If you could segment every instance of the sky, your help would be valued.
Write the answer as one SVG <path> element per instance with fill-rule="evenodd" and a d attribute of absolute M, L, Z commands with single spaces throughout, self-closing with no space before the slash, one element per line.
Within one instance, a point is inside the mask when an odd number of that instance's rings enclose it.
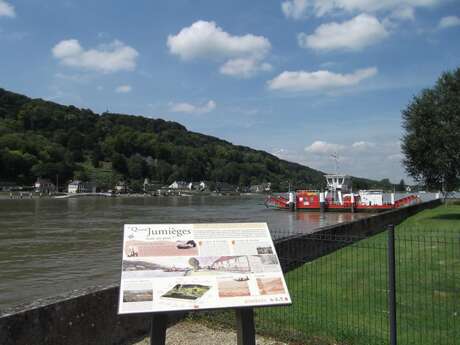
<path fill-rule="evenodd" d="M 338 157 L 338 172 L 375 179 L 389 178 L 396 184 L 401 178 L 410 181 L 401 163 L 400 141 L 402 137 L 401 112 L 422 89 L 433 86 L 441 73 L 460 67 L 460 0 L 219 0 L 120 1 L 96 0 L 0 0 L 0 87 L 34 97 L 91 109 L 98 113 L 106 111 L 139 115 L 176 121 L 193 131 L 215 136 L 236 144 L 264 150 L 286 160 L 297 162 L 327 172 L 336 172 L 334 154 Z"/>

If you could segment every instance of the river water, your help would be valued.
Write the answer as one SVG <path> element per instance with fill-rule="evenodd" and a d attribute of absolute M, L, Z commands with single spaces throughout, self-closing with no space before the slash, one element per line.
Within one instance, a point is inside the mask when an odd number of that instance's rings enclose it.
<path fill-rule="evenodd" d="M 263 205 L 263 196 L 216 197 L 212 196 L 201 197 L 93 198 L 94 197 L 63 199 L 0 199 L 0 309 L 34 301 L 38 298 L 47 297 L 72 290 L 100 284 L 109 284 L 120 280 L 122 235 L 124 223 L 188 223 L 211 222 L 267 222 L 274 238 L 290 234 L 314 232 L 319 227 L 368 216 L 364 214 L 336 213 L 296 212 L 268 209 Z"/>

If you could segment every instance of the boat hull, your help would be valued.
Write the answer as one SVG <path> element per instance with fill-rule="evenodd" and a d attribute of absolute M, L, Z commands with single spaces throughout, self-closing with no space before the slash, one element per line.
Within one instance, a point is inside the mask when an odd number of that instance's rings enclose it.
<path fill-rule="evenodd" d="M 307 193 L 301 192 L 296 194 L 294 204 L 289 203 L 289 199 L 279 196 L 269 196 L 266 201 L 265 206 L 283 210 L 300 211 L 307 211 L 316 212 L 320 211 L 329 212 L 363 212 L 376 213 L 404 207 L 419 201 L 418 197 L 414 195 L 411 195 L 396 201 L 392 204 L 387 203 L 380 205 L 371 205 L 359 203 L 353 203 L 348 200 L 341 204 L 333 203 L 325 201 L 322 206 L 319 200 L 319 195 L 309 192 Z"/>

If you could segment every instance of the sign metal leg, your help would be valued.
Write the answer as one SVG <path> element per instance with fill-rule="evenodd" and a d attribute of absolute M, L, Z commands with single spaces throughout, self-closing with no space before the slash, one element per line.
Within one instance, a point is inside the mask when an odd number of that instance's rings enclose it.
<path fill-rule="evenodd" d="M 166 337 L 167 322 L 168 320 L 167 314 L 154 314 L 152 317 L 151 324 L 150 345 L 165 345 Z"/>
<path fill-rule="evenodd" d="M 243 308 L 241 309 L 236 309 L 237 336 L 237 345 L 256 345 L 255 335 L 254 312 L 252 308 Z"/>

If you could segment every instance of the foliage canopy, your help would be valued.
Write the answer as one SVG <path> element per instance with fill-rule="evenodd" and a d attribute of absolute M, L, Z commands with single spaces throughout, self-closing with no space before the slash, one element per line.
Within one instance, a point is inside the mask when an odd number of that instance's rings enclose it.
<path fill-rule="evenodd" d="M 414 97 L 412 101 L 403 112 L 403 127 L 405 131 L 402 143 L 402 149 L 405 156 L 403 162 L 407 171 L 414 179 L 425 183 L 428 187 L 441 189 L 445 191 L 451 191 L 459 185 L 460 169 L 460 68 L 452 72 L 443 73 L 436 83 L 434 87 L 424 90 L 418 95 Z"/>
<path fill-rule="evenodd" d="M 39 176 L 55 180 L 58 174 L 61 182 L 76 178 L 97 179 L 99 184 L 109 187 L 119 179 L 138 181 L 147 178 L 163 183 L 169 183 L 175 180 L 197 181 L 201 180 L 220 181 L 242 186 L 270 181 L 281 188 L 290 181 L 300 187 L 314 187 L 322 183 L 322 173 L 301 165 L 281 160 L 265 152 L 235 145 L 217 138 L 188 131 L 178 123 L 144 117 L 110 113 L 96 114 L 87 109 L 79 109 L 73 106 L 65 106 L 39 99 L 33 99 L 0 89 L 0 179 L 13 180 L 19 183 L 30 184 Z"/>
<path fill-rule="evenodd" d="M 290 183 L 293 188 L 319 189 L 324 185 L 323 173 L 299 164 L 282 160 L 266 152 L 232 144 L 217 138 L 189 131 L 183 126 L 174 122 L 137 116 L 111 113 L 95 114 L 91 110 L 61 105 L 40 99 L 32 99 L 0 88 L 0 180 L 11 180 L 23 184 L 31 184 L 37 176 L 54 180 L 58 177 L 61 184 L 72 179 L 91 179 L 101 187 L 112 188 L 118 180 L 128 180 L 133 185 L 141 186 L 144 177 L 165 184 L 176 180 L 193 181 L 203 180 L 225 182 L 242 187 L 271 181 L 273 190 L 287 190 Z M 353 188 L 388 187 L 387 183 L 355 178 Z"/>

